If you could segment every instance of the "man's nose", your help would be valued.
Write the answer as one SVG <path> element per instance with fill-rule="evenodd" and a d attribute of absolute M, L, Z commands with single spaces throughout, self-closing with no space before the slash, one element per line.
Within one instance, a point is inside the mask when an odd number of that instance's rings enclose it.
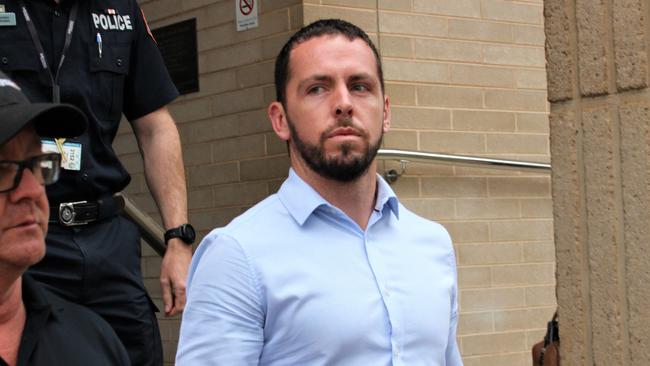
<path fill-rule="evenodd" d="M 30 169 L 24 169 L 19 183 L 18 184 L 15 189 L 9 192 L 11 199 L 16 202 L 24 198 L 28 198 L 35 199 L 44 194 L 44 187 L 38 180 Z"/>
<path fill-rule="evenodd" d="M 335 113 L 337 117 L 348 117 L 352 116 L 353 111 L 353 107 L 350 92 L 347 87 L 340 87 L 335 94 L 336 99 L 335 102 Z"/>

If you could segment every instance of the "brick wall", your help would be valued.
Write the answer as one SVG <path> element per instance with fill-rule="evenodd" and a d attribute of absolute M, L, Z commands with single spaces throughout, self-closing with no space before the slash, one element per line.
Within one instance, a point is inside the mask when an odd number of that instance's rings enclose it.
<path fill-rule="evenodd" d="M 273 136 L 264 108 L 274 97 L 272 72 L 274 57 L 291 33 L 297 28 L 318 18 L 339 17 L 356 23 L 372 35 L 383 56 L 387 90 L 393 106 L 393 130 L 385 137 L 385 147 L 548 162 L 549 157 L 542 1 L 465 0 L 447 1 L 419 0 L 269 0 L 261 2 L 260 27 L 244 32 L 235 32 L 233 0 L 144 0 L 139 1 L 153 28 L 193 17 L 197 18 L 201 92 L 180 97 L 171 107 L 181 132 L 189 193 L 190 219 L 201 235 L 226 222 L 277 189 L 289 169 L 285 145 Z M 555 308 L 554 275 L 554 253 L 549 177 L 545 175 L 446 165 L 410 163 L 393 187 L 407 206 L 422 215 L 445 224 L 454 239 L 459 264 L 460 306 L 459 342 L 466 365 L 528 365 L 530 345 L 541 338 L 545 324 Z M 144 210 L 156 215 L 156 209 L 146 189 L 136 144 L 125 122 L 115 144 L 134 179 L 127 191 Z M 151 250 L 144 248 L 143 268 L 148 287 L 159 303 L 158 273 L 160 262 Z M 160 319 L 168 362 L 172 362 L 178 336 L 178 319 Z M 379 169 L 400 169 L 398 162 L 384 161 Z"/>

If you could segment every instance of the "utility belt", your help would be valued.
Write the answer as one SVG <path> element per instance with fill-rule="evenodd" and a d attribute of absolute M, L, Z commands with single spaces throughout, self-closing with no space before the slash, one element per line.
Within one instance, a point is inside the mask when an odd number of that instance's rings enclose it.
<path fill-rule="evenodd" d="M 53 205 L 50 205 L 50 214 L 49 223 L 57 223 L 66 226 L 74 226 L 83 225 L 113 217 L 121 213 L 124 208 L 124 199 L 120 194 L 92 201 L 85 201 L 65 202 Z"/>

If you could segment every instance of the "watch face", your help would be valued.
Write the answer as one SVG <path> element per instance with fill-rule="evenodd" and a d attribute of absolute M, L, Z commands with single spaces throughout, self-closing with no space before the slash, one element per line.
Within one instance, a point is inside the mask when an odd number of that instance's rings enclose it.
<path fill-rule="evenodd" d="M 196 236 L 194 228 L 190 225 L 186 224 L 182 226 L 182 238 L 185 242 L 190 243 L 190 244 L 194 242 Z"/>

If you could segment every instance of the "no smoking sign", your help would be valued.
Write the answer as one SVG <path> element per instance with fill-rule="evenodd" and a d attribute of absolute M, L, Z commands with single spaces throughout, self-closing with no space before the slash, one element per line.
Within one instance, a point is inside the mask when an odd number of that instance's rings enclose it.
<path fill-rule="evenodd" d="M 258 16 L 259 0 L 235 0 L 237 31 L 241 31 L 257 27 L 258 25 Z"/>

